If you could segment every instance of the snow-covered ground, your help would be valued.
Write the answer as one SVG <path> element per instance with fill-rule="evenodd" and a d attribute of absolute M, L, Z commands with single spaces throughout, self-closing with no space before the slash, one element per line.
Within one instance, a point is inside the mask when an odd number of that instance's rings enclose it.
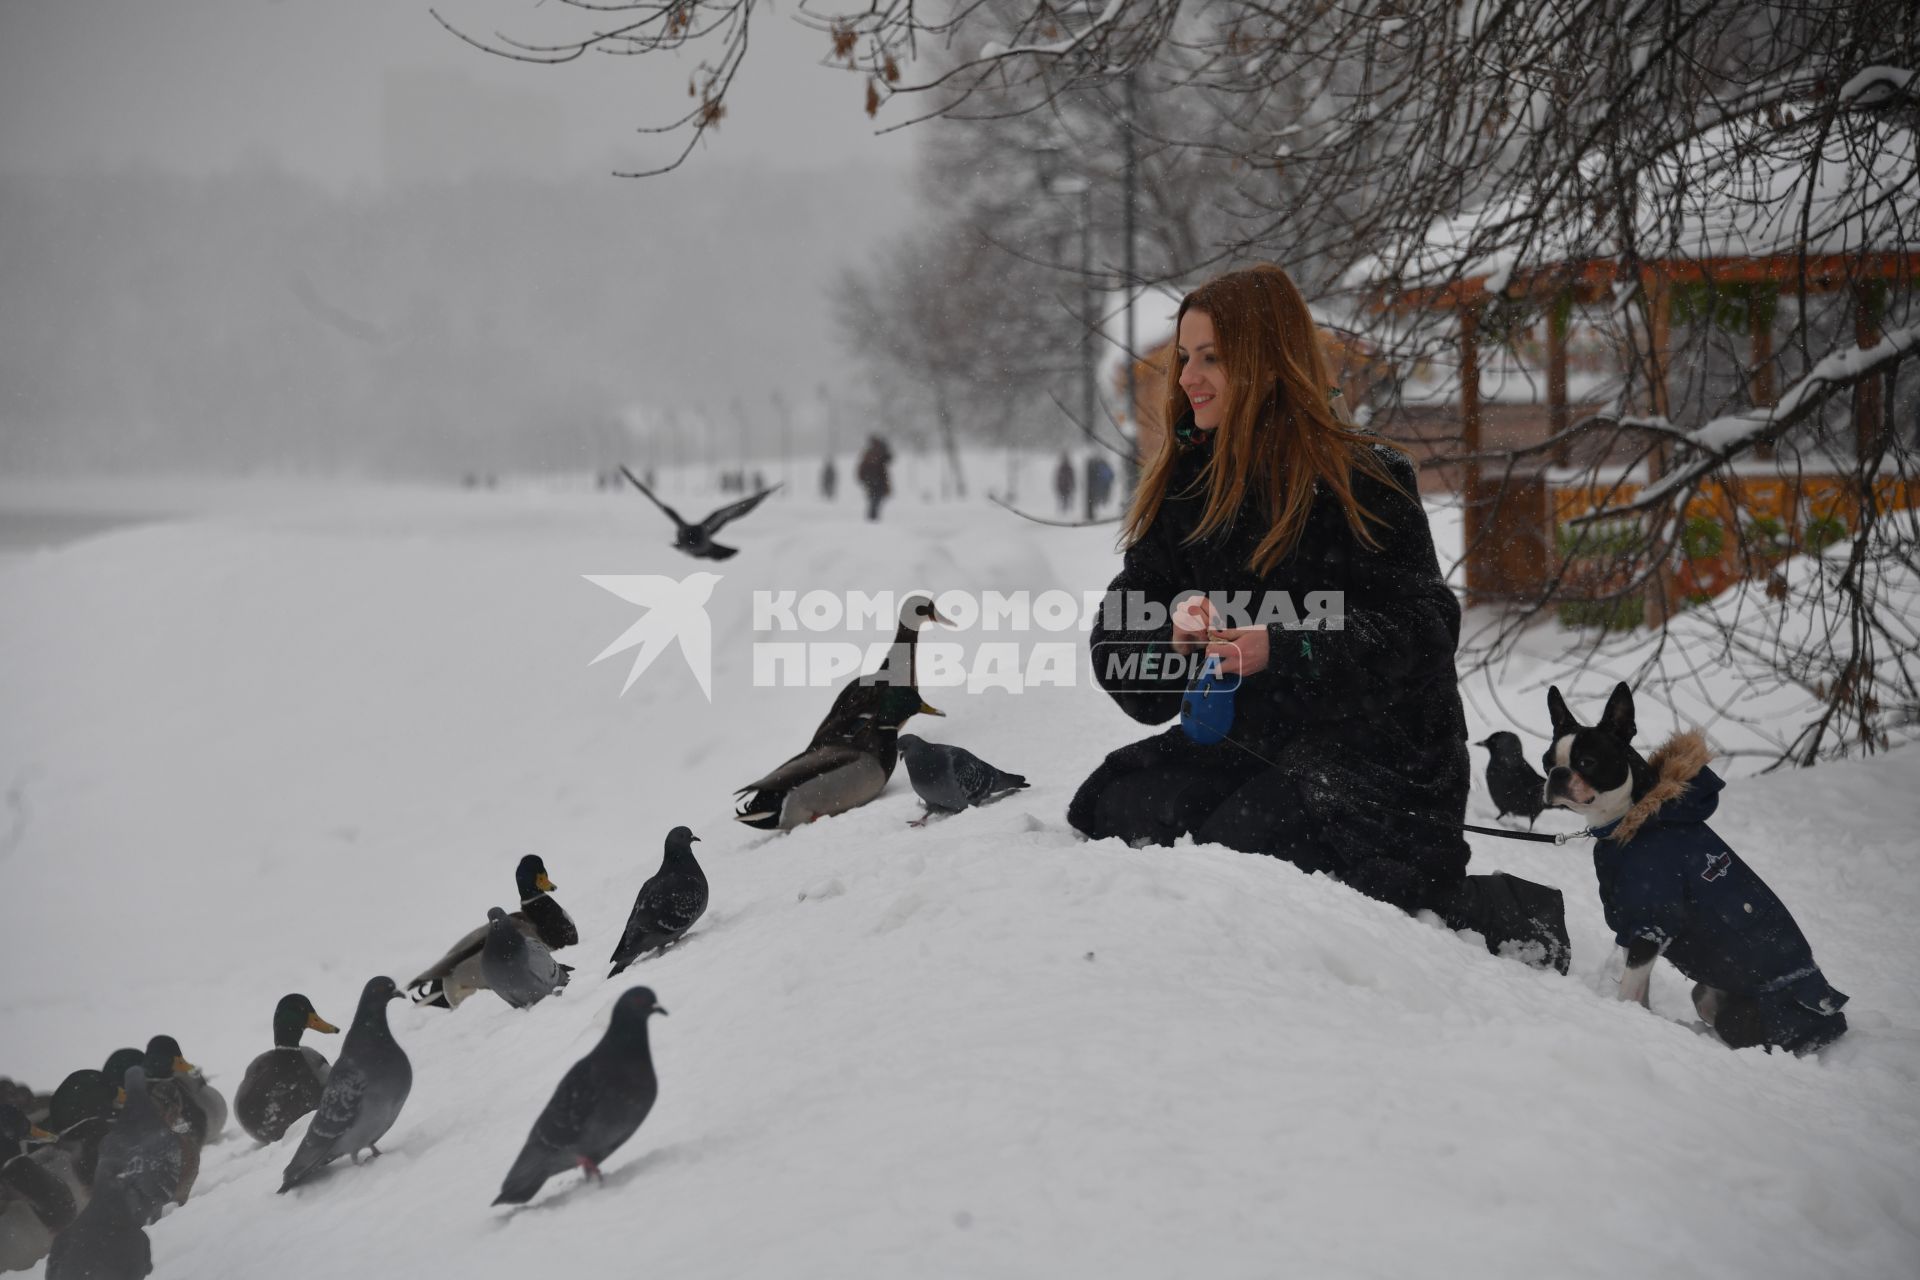
<path fill-rule="evenodd" d="M 626 659 L 587 664 L 638 612 L 581 575 L 692 572 L 637 497 L 530 487 L 484 492 L 280 486 L 271 502 L 209 492 L 106 505 L 155 519 L 0 560 L 0 1072 L 41 1086 L 165 1030 L 229 1092 L 269 1036 L 274 1000 L 297 989 L 342 1024 L 367 976 L 410 977 L 511 891 L 517 857 L 541 852 L 584 936 L 567 993 L 523 1014 L 483 996 L 452 1014 L 393 1007 L 416 1087 L 379 1160 L 275 1197 L 299 1130 L 271 1151 L 236 1134 L 208 1150 L 195 1197 L 151 1230 L 157 1276 L 201 1280 L 562 1274 L 710 1276 L 1911 1276 L 1920 1271 L 1920 854 L 1913 833 L 1920 750 L 1731 785 L 1716 825 L 1787 899 L 1850 1007 L 1855 1033 L 1816 1060 L 1731 1052 L 1690 1029 L 1683 981 L 1663 968 L 1652 1015 L 1607 998 L 1608 945 L 1585 850 L 1476 838 L 1475 869 L 1506 868 L 1566 889 L 1576 958 L 1571 978 L 1535 972 L 1282 863 L 1209 848 L 1141 851 L 1075 840 L 1062 816 L 1073 786 L 1136 727 L 1089 687 L 927 692 L 950 715 L 915 726 L 1032 778 L 1031 791 L 923 829 L 903 776 L 865 810 L 772 838 L 729 822 L 729 793 L 803 745 L 828 691 L 751 687 L 753 590 L 1098 589 L 1114 568 L 1113 529 L 1047 530 L 985 505 L 897 502 L 877 529 L 808 497 L 777 498 L 729 532 L 742 555 L 716 568 L 712 704 L 670 650 L 621 697 Z M 529 1126 L 564 1069 L 596 1039 L 615 994 L 644 981 L 672 1014 L 653 1024 L 660 1104 L 595 1187 L 564 1175 L 519 1213 L 487 1207 Z M 676 823 L 692 826 L 714 887 L 711 911 L 687 944 L 608 983 L 604 967 L 634 893 Z M 1532 745 L 1546 720 L 1531 668 L 1507 702 Z M 1675 728 L 1642 710 L 1649 739 Z"/>

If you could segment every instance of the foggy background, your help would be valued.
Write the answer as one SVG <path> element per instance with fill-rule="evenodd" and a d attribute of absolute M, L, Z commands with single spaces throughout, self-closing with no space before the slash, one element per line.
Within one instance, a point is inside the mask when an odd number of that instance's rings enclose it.
<path fill-rule="evenodd" d="M 116 0 L 39 4 L 0 4 L 0 467 L 16 473 L 105 470 L 278 471 L 448 475 L 474 470 L 601 466 L 620 458 L 732 456 L 743 436 L 771 451 L 782 428 L 773 392 L 787 394 L 801 442 L 819 441 L 831 401 L 843 443 L 868 426 L 873 403 L 837 340 L 830 294 L 835 278 L 913 221 L 913 131 L 876 138 L 859 77 L 819 66 L 828 41 L 792 22 L 786 5 L 761 22 L 723 123 L 680 172 L 643 181 L 609 176 L 669 160 L 674 142 L 637 133 L 683 107 L 693 59 L 593 57 L 563 68 L 518 64 L 463 45 L 414 0 Z M 579 12 L 517 0 L 450 0 L 435 7 L 463 29 L 536 40 Z"/>

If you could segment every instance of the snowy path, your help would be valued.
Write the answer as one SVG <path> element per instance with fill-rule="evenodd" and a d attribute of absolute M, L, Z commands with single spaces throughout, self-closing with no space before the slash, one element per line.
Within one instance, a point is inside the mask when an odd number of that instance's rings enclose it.
<path fill-rule="evenodd" d="M 752 588 L 1099 588 L 1112 570 L 1111 530 L 1045 531 L 981 507 L 896 508 L 876 537 L 841 508 L 776 501 L 745 523 L 713 604 L 715 697 L 709 707 L 673 652 L 618 699 L 626 663 L 585 664 L 635 613 L 581 573 L 687 573 L 643 508 L 615 496 L 360 492 L 135 528 L 0 563 L 0 868 L 11 909 L 0 952 L 0 1071 L 40 1084 L 166 1030 L 229 1091 L 267 1037 L 273 1000 L 297 988 L 338 1023 L 371 973 L 410 977 L 509 889 L 517 855 L 540 851 L 583 933 L 573 988 L 527 1014 L 482 997 L 451 1016 L 395 1006 L 417 1084 L 382 1159 L 281 1198 L 271 1194 L 300 1130 L 271 1152 L 236 1137 L 209 1150 L 196 1197 L 152 1230 L 157 1277 L 502 1276 L 553 1273 L 700 1276 L 1621 1276 L 1910 1276 L 1920 1270 L 1920 859 L 1911 830 L 1920 752 L 1732 785 L 1717 826 L 1788 900 L 1854 1015 L 1855 1034 L 1817 1061 L 1731 1053 L 1687 1029 L 1684 983 L 1669 969 L 1656 977 L 1656 1018 L 1601 996 L 1609 949 L 1584 852 L 1481 839 L 1475 867 L 1503 867 L 1565 888 L 1576 953 L 1572 978 L 1539 974 L 1286 865 L 1212 849 L 1142 851 L 1076 842 L 1061 816 L 1075 783 L 1137 728 L 1089 689 L 928 693 L 950 716 L 919 727 L 1032 777 L 1032 791 L 921 830 L 902 776 L 868 809 L 779 838 L 727 822 L 729 791 L 801 746 L 828 697 L 816 689 L 749 689 Z M 660 1104 L 596 1189 L 564 1176 L 516 1215 L 486 1207 L 534 1115 L 630 981 L 652 984 L 672 1016 L 653 1023 Z M 601 963 L 671 824 L 701 833 L 714 906 L 687 945 L 607 983 Z"/>

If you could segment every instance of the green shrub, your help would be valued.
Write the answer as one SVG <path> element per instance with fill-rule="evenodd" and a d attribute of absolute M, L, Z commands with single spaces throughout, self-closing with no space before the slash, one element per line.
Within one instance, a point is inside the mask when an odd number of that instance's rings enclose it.
<path fill-rule="evenodd" d="M 1785 549 L 1788 541 L 1784 525 L 1778 518 L 1770 516 L 1760 516 L 1749 519 L 1742 530 L 1742 541 L 1751 553 L 1773 552 Z"/>
<path fill-rule="evenodd" d="M 1644 547 L 1643 533 L 1636 520 L 1601 521 L 1582 526 L 1560 525 L 1555 530 L 1556 551 L 1565 559 L 1595 558 L 1610 558 L 1633 555 Z"/>
<path fill-rule="evenodd" d="M 1807 552 L 1819 556 L 1828 548 L 1848 537 L 1849 531 L 1844 521 L 1835 516 L 1815 517 L 1808 522 L 1803 532 L 1803 542 Z"/>
<path fill-rule="evenodd" d="M 1630 631 L 1643 625 L 1645 618 L 1645 600 L 1636 596 L 1627 598 L 1599 601 L 1565 601 L 1559 604 L 1557 613 L 1561 624 L 1570 627 L 1597 627 L 1610 631 Z"/>
<path fill-rule="evenodd" d="M 1697 516 L 1687 520 L 1682 537 L 1682 548 L 1687 558 L 1694 560 L 1708 560 L 1718 557 L 1725 548 L 1726 540 L 1725 531 L 1719 520 L 1706 516 Z"/>

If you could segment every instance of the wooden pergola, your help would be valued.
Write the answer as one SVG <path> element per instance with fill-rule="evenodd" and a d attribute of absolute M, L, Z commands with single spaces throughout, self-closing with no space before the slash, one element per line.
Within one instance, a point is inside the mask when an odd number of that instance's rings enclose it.
<path fill-rule="evenodd" d="M 1549 432 L 1560 441 L 1553 460 L 1567 462 L 1566 434 L 1571 425 L 1567 389 L 1567 342 L 1572 307 L 1612 298 L 1621 283 L 1637 282 L 1646 302 L 1648 414 L 1669 420 L 1670 298 L 1675 288 L 1705 284 L 1714 290 L 1758 286 L 1787 287 L 1810 294 L 1855 293 L 1855 338 L 1862 349 L 1878 345 L 1882 336 L 1871 290 L 1882 283 L 1909 288 L 1920 274 L 1920 252 L 1658 259 L 1630 268 L 1615 259 L 1553 262 L 1507 273 L 1496 291 L 1492 271 L 1441 284 L 1396 289 L 1385 304 L 1396 309 L 1451 312 L 1457 317 L 1460 354 L 1460 411 L 1464 456 L 1464 547 L 1468 603 L 1538 597 L 1550 577 L 1546 485 L 1538 470 L 1512 481 L 1489 482 L 1483 462 L 1479 333 L 1485 308 L 1499 300 L 1539 303 L 1547 317 L 1546 376 Z M 1884 422 L 1883 378 L 1870 377 L 1855 385 L 1853 408 L 1856 450 L 1862 458 L 1879 449 Z M 1751 324 L 1750 399 L 1755 408 L 1776 405 L 1771 324 Z M 1647 603 L 1648 623 L 1662 625 L 1672 609 L 1663 573 L 1657 573 Z M 1671 464 L 1672 442 L 1659 440 L 1648 453 L 1649 482 L 1658 479 Z"/>

